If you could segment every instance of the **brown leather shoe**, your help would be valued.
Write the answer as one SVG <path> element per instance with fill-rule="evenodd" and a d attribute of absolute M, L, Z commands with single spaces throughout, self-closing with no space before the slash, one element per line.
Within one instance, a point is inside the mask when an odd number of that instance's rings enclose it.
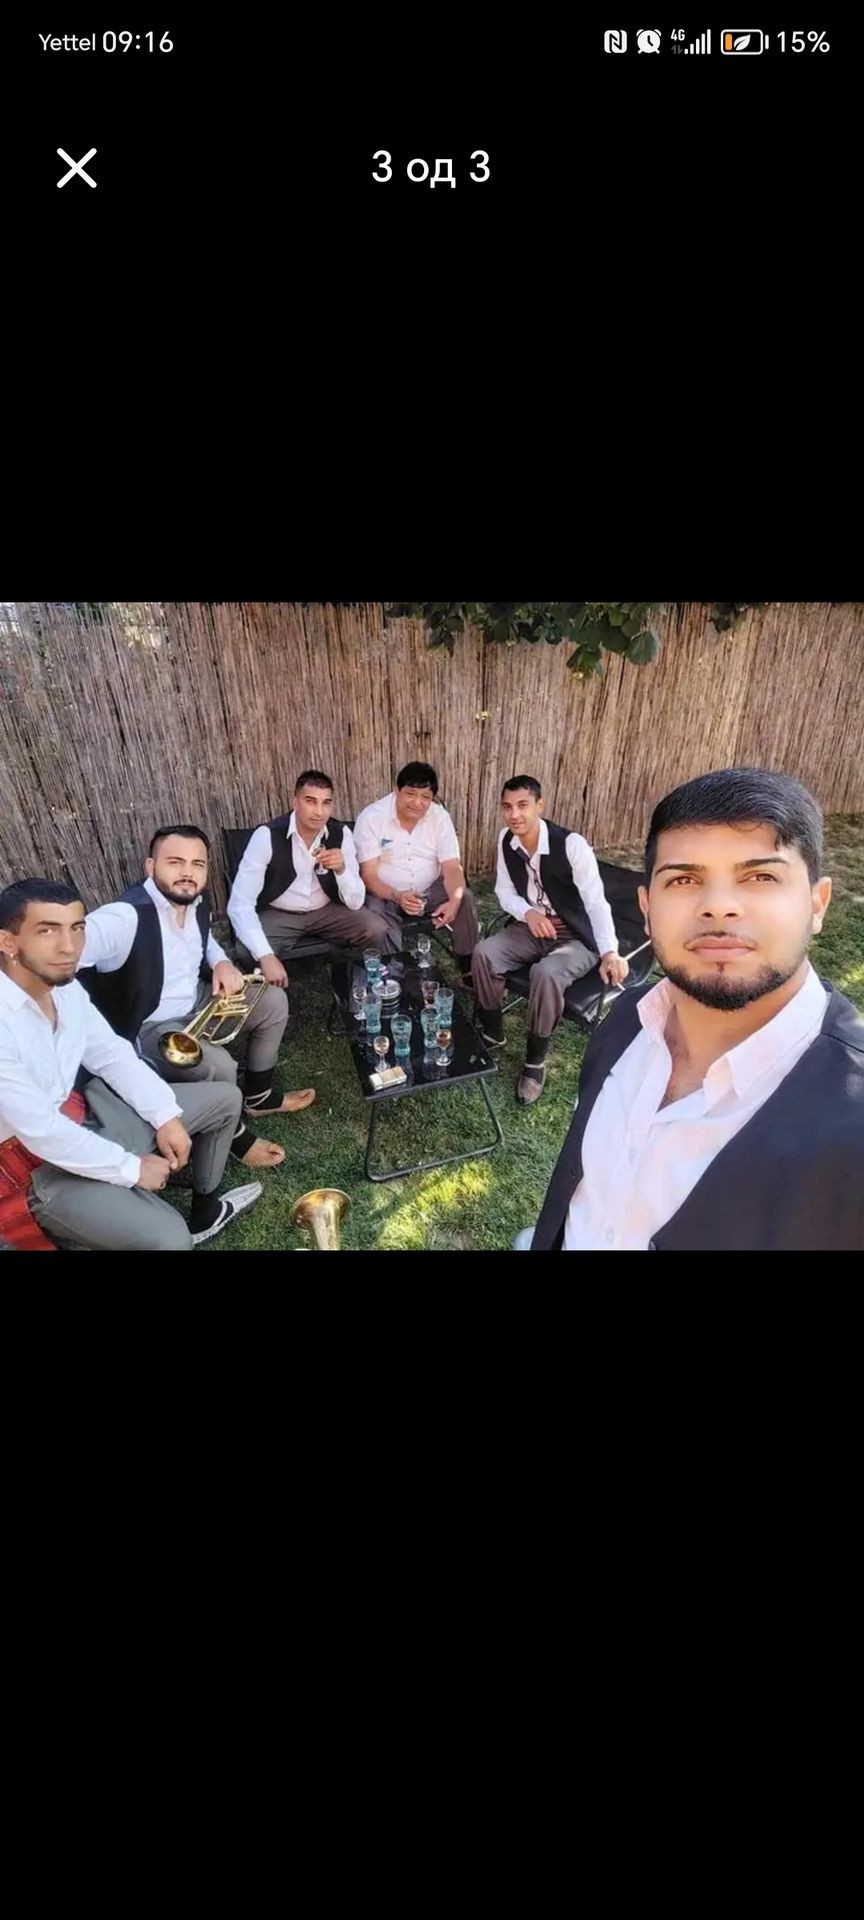
<path fill-rule="evenodd" d="M 522 1070 L 516 1093 L 517 1103 L 523 1105 L 533 1104 L 540 1098 L 545 1085 L 546 1065 L 529 1066 L 525 1065 Z"/>

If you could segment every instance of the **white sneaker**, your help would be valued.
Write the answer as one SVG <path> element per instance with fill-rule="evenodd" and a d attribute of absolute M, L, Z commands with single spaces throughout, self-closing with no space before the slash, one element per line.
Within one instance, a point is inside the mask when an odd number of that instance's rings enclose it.
<path fill-rule="evenodd" d="M 191 1235 L 193 1245 L 201 1244 L 218 1234 L 241 1213 L 251 1207 L 261 1195 L 263 1189 L 260 1182 L 254 1182 L 232 1190 L 220 1197 L 220 1210 L 212 1224 L 202 1231 Z"/>

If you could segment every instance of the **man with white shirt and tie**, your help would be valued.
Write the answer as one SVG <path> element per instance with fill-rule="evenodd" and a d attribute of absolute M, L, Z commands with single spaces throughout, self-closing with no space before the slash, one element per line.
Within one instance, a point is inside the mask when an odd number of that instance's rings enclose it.
<path fill-rule="evenodd" d="M 22 1250 L 183 1250 L 213 1237 L 261 1196 L 260 1182 L 217 1193 L 240 1114 L 241 1092 L 228 1082 L 199 1082 L 173 1091 L 107 1023 L 75 976 L 85 936 L 84 906 L 70 885 L 41 878 L 15 882 L 0 893 L 0 1241 Z M 193 1191 L 189 1221 L 158 1197 L 170 1175 L 192 1161 Z M 82 1066 L 89 1076 L 82 1094 L 74 1089 Z"/>
<path fill-rule="evenodd" d="M 269 983 L 284 988 L 288 979 L 284 962 L 301 938 L 312 935 L 359 949 L 384 947 L 388 932 L 380 916 L 367 909 L 352 833 L 347 824 L 333 816 L 333 782 L 327 774 L 312 769 L 302 772 L 296 784 L 292 811 L 254 829 L 236 872 L 226 910 L 235 934 Z"/>
<path fill-rule="evenodd" d="M 586 1249 L 851 1251 L 864 1250 L 864 1021 L 852 1003 L 815 973 L 807 953 L 829 906 L 832 881 L 822 875 L 822 817 L 817 801 L 799 782 L 783 774 L 747 767 L 710 773 L 681 785 L 657 805 L 650 823 L 640 904 L 665 980 L 621 997 L 592 1037 L 583 1062 L 577 1108 L 531 1240 L 532 1250 Z"/>
<path fill-rule="evenodd" d="M 194 1068 L 178 1068 L 165 1060 L 159 1050 L 160 1036 L 185 1026 L 198 1008 L 220 993 L 260 995 L 244 1023 L 247 1040 L 244 1094 L 246 1113 L 287 1113 L 309 1105 L 316 1098 L 312 1089 L 284 1095 L 277 1082 L 276 1063 L 288 1016 L 287 996 L 279 988 L 244 987 L 243 978 L 214 938 L 208 882 L 209 840 L 201 827 L 187 823 L 159 827 L 151 839 L 144 880 L 127 890 L 121 899 L 88 914 L 80 980 L 114 1030 L 132 1042 L 152 1067 L 169 1081 L 222 1079 L 235 1084 L 238 1066 L 226 1049 L 201 1041 L 202 1058 Z M 276 1166 L 284 1160 L 284 1148 L 257 1136 L 243 1123 L 231 1154 L 248 1166 Z"/>
<path fill-rule="evenodd" d="M 516 1092 L 519 1104 L 532 1104 L 543 1093 L 550 1040 L 563 1014 L 567 987 L 599 963 L 601 976 L 609 984 L 620 985 L 630 972 L 628 962 L 619 955 L 614 922 L 593 850 L 581 834 L 545 820 L 541 785 L 534 776 L 517 775 L 503 783 L 501 803 L 505 826 L 499 836 L 495 896 L 514 924 L 478 943 L 473 960 L 473 978 L 480 1030 L 489 1046 L 504 1046 L 502 1006 L 509 971 L 527 963 L 531 965 L 526 1056 Z"/>
<path fill-rule="evenodd" d="M 404 766 L 396 776 L 395 790 L 365 808 L 357 818 L 355 830 L 358 857 L 368 899 L 386 919 L 389 952 L 400 953 L 405 925 L 431 911 L 433 926 L 451 929 L 453 948 L 463 979 L 470 980 L 471 958 L 479 932 L 473 897 L 466 881 L 454 824 L 448 810 L 436 800 L 438 785 L 436 771 L 429 763 L 413 762 Z"/>

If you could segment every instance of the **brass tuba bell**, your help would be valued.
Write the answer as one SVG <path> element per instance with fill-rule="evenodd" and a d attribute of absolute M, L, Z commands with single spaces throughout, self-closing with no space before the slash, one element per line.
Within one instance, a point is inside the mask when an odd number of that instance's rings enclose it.
<path fill-rule="evenodd" d="M 291 1210 L 290 1219 L 292 1225 L 307 1227 L 310 1231 L 314 1248 L 321 1250 L 338 1250 L 340 1246 L 340 1224 L 351 1204 L 349 1196 L 339 1189 L 315 1189 L 303 1194 L 294 1204 Z"/>

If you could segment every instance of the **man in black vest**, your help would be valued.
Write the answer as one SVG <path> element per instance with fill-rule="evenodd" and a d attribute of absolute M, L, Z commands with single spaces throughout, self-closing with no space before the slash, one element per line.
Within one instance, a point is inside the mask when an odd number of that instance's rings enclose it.
<path fill-rule="evenodd" d="M 190 824 L 160 827 L 152 838 L 143 881 L 128 889 L 119 901 L 105 905 L 87 916 L 80 980 L 115 1032 L 134 1043 L 147 1063 L 169 1081 L 224 1080 L 236 1084 L 237 1068 L 227 1049 L 202 1042 L 202 1060 L 193 1068 L 177 1068 L 165 1060 L 157 1045 L 162 1034 L 184 1027 L 198 1008 L 219 993 L 242 993 L 244 979 L 213 937 L 211 901 L 207 889 L 209 842 L 201 827 Z M 284 1095 L 276 1080 L 275 1066 L 288 1015 L 287 997 L 281 989 L 268 987 L 244 1022 L 248 1041 L 244 1091 L 245 1113 L 287 1113 L 309 1105 L 315 1098 L 314 1089 Z M 231 1150 L 246 1166 L 276 1166 L 284 1160 L 284 1148 L 258 1137 L 242 1122 Z"/>
<path fill-rule="evenodd" d="M 647 929 L 667 978 L 622 996 L 592 1036 L 583 1061 L 578 1104 L 530 1243 L 535 1250 L 602 1248 L 843 1251 L 864 1249 L 864 1020 L 847 998 L 819 978 L 807 959 L 811 938 L 821 930 L 832 882 L 822 875 L 822 817 L 814 796 L 787 775 L 747 768 L 715 772 L 687 782 L 661 801 L 652 816 L 644 860 L 648 885 L 639 895 Z"/>
<path fill-rule="evenodd" d="M 479 943 L 474 951 L 472 972 L 480 1028 L 489 1046 L 504 1045 L 502 1006 L 509 971 L 528 962 L 531 966 L 526 1057 L 516 1093 L 520 1104 L 532 1104 L 543 1092 L 550 1039 L 563 1013 L 566 988 L 598 963 L 604 981 L 620 985 L 629 972 L 628 962 L 619 955 L 614 923 L 593 850 L 582 836 L 545 819 L 540 783 L 533 776 L 517 775 L 503 784 L 501 802 L 505 826 L 499 837 L 495 895 L 514 923 Z"/>
<path fill-rule="evenodd" d="M 364 906 L 365 893 L 350 827 L 332 815 L 333 783 L 329 776 L 314 769 L 302 772 L 295 787 L 293 811 L 260 826 L 251 835 L 236 873 L 226 910 L 236 935 L 268 982 L 283 988 L 288 979 L 283 960 L 302 937 L 313 934 L 354 947 L 382 950 L 388 938 L 384 920 Z"/>

